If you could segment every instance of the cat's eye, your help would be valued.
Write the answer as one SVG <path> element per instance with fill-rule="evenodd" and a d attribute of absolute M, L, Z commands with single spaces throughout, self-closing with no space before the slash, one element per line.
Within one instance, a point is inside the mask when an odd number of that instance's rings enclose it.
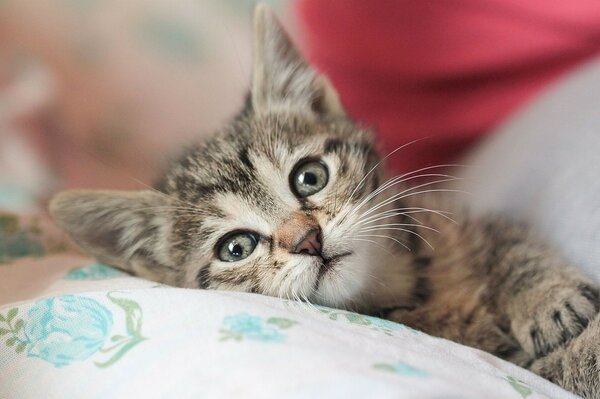
<path fill-rule="evenodd" d="M 292 189 L 296 196 L 303 198 L 310 196 L 322 190 L 327 185 L 329 177 L 328 169 L 324 163 L 318 160 L 305 160 L 307 161 L 302 161 L 295 167 L 290 176 L 290 184 Z"/>
<path fill-rule="evenodd" d="M 217 255 L 221 261 L 230 262 L 234 262 L 242 260 L 248 257 L 253 252 L 257 245 L 259 240 L 256 234 L 249 232 L 236 232 L 225 236 L 219 243 L 217 246 Z"/>

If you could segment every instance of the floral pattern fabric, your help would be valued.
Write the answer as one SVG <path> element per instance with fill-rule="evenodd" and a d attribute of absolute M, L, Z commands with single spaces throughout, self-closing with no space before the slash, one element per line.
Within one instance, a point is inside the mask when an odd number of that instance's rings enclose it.
<path fill-rule="evenodd" d="M 37 357 L 53 364 L 58 367 L 67 365 L 74 361 L 87 359 L 101 348 L 107 339 L 113 322 L 111 312 L 104 306 L 98 302 L 89 298 L 68 295 L 60 297 L 44 299 L 36 302 L 33 307 L 28 310 L 28 322 L 24 330 L 26 342 L 29 347 L 26 354 L 30 357 Z"/>
<path fill-rule="evenodd" d="M 251 294 L 174 288 L 135 278 L 103 264 L 92 262 L 69 268 L 45 292 L 30 300 L 0 306 L 0 398 L 56 398 L 75 397 L 98 398 L 162 397 L 277 398 L 362 398 L 366 397 L 389 398 L 575 398 L 570 394 L 527 371 L 482 352 L 424 334 L 401 324 L 351 312 Z M 23 267 L 20 262 L 3 267 Z"/>

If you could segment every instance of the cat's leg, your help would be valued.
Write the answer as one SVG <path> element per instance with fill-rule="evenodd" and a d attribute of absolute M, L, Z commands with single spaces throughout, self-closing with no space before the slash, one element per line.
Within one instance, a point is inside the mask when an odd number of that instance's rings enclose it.
<path fill-rule="evenodd" d="M 445 338 L 462 344 L 480 349 L 493 354 L 520 366 L 529 366 L 533 360 L 531 356 L 522 350 L 521 346 L 510 333 L 502 330 L 493 314 L 482 306 L 470 310 L 466 313 L 450 304 L 446 306 L 435 305 L 431 307 L 427 306 L 412 310 L 406 309 L 396 309 L 386 314 L 387 319 L 401 323 L 431 335 Z"/>
<path fill-rule="evenodd" d="M 557 384 L 586 398 L 600 398 L 600 316 L 597 316 L 581 334 L 566 345 L 535 361 L 531 366 L 532 371 Z"/>
<path fill-rule="evenodd" d="M 482 291 L 482 302 L 487 303 L 527 354 L 531 355 L 529 363 L 518 363 L 567 389 L 591 398 L 600 398 L 600 377 L 597 360 L 600 355 L 600 291 L 595 283 L 581 273 L 548 247 L 538 241 L 522 226 L 491 220 L 476 235 L 467 234 L 471 248 L 471 258 L 477 271 L 475 275 L 486 279 L 485 287 Z"/>
<path fill-rule="evenodd" d="M 579 272 L 553 256 L 544 252 L 536 252 L 535 248 L 520 256 L 518 250 L 508 254 L 504 261 L 513 263 L 510 275 L 506 276 L 501 287 L 502 293 L 498 305 L 509 320 L 511 330 L 523 349 L 535 358 L 543 357 L 582 333 L 590 321 L 594 319 L 600 309 L 600 292 L 596 286 Z"/>
<path fill-rule="evenodd" d="M 490 303 L 492 308 L 508 322 L 510 330 L 525 351 L 535 358 L 543 357 L 580 334 L 600 310 L 600 291 L 595 284 L 548 247 L 538 241 L 524 226 L 492 220 L 484 224 L 477 237 L 471 235 L 474 247 L 473 256 L 477 258 L 474 265 L 487 280 L 484 301 Z"/>

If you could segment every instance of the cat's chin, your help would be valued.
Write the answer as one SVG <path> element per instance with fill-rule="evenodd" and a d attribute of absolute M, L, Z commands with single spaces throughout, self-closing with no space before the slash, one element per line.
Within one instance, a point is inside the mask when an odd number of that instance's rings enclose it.
<path fill-rule="evenodd" d="M 354 309 L 358 303 L 360 303 L 365 290 L 369 284 L 370 274 L 367 266 L 361 259 L 361 257 L 354 254 L 347 254 L 323 268 L 316 279 L 314 292 L 310 298 L 311 302 L 321 305 L 339 308 L 350 308 Z"/>

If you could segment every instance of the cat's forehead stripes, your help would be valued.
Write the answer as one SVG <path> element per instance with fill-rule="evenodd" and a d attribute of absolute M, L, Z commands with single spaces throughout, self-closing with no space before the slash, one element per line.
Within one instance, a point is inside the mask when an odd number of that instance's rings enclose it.
<path fill-rule="evenodd" d="M 272 227 L 271 219 L 274 212 L 272 208 L 268 212 L 262 207 L 245 199 L 240 197 L 234 193 L 218 193 L 215 198 L 215 204 L 221 211 L 224 216 L 220 218 L 214 218 L 219 225 L 223 225 L 226 230 L 245 229 L 253 230 L 264 236 L 271 235 Z"/>
<path fill-rule="evenodd" d="M 310 127 L 288 121 L 284 124 L 277 116 L 257 121 L 244 123 L 240 122 L 230 127 L 220 135 L 202 144 L 192 148 L 174 164 L 168 173 L 167 190 L 182 195 L 193 202 L 212 197 L 217 192 L 235 192 L 250 197 L 260 188 L 259 183 L 266 183 L 257 179 L 256 173 L 258 167 L 263 173 L 269 170 L 285 172 L 299 157 L 318 154 L 323 151 L 322 140 L 313 140 Z M 269 179 L 268 184 L 273 184 Z"/>
<path fill-rule="evenodd" d="M 202 264 L 210 263 L 214 252 L 213 248 L 221 237 L 235 229 L 254 231 L 265 237 L 272 237 L 280 226 L 292 213 L 300 210 L 313 212 L 318 210 L 318 220 L 323 229 L 347 203 L 347 197 L 366 173 L 373 167 L 377 159 L 369 137 L 364 131 L 348 128 L 344 122 L 333 123 L 321 122 L 301 123 L 292 116 L 275 115 L 252 120 L 238 121 L 210 140 L 192 149 L 177 163 L 173 165 L 168 175 L 166 188 L 167 192 L 201 209 L 203 214 L 202 220 L 192 224 L 185 220 L 179 220 L 175 234 L 182 247 L 195 248 L 194 258 L 203 259 Z M 299 200 L 290 188 L 290 174 L 300 160 L 313 157 L 323 160 L 329 168 L 329 182 L 325 189 L 305 200 Z M 376 185 L 374 172 L 357 192 L 356 199 Z M 188 219 L 184 211 L 178 218 Z"/>

